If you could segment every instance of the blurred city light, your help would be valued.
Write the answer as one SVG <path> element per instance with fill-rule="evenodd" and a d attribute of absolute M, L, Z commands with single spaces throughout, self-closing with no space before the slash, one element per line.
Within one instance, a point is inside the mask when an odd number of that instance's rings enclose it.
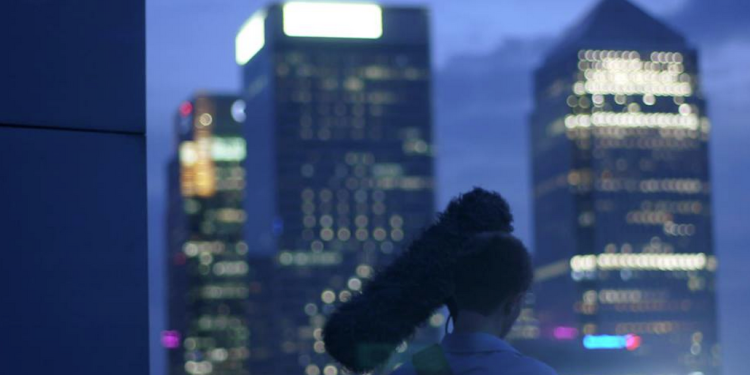
<path fill-rule="evenodd" d="M 244 23 L 236 36 L 235 43 L 236 61 L 238 65 L 243 65 L 252 59 L 255 54 L 263 48 L 265 41 L 265 23 L 266 13 L 264 9 L 260 9 L 254 14 Z"/>
<path fill-rule="evenodd" d="M 361 39 L 377 39 L 383 34 L 382 19 L 382 12 L 380 6 L 376 4 L 355 3 L 293 2 L 284 3 L 283 10 L 283 30 L 286 35 L 294 37 L 356 38 Z"/>
<path fill-rule="evenodd" d="M 634 350 L 640 347 L 641 343 L 641 338 L 636 335 L 586 335 L 583 339 L 583 344 L 586 349 L 621 349 Z"/>

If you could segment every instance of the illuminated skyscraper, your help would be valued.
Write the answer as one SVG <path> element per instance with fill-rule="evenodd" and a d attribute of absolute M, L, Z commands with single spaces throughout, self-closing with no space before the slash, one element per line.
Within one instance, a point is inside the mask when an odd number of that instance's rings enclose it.
<path fill-rule="evenodd" d="M 244 102 L 235 95 L 200 95 L 180 105 L 176 120 L 178 154 L 169 167 L 168 259 L 169 276 L 168 331 L 162 332 L 162 343 L 169 351 L 169 374 L 210 374 L 235 375 L 270 374 L 270 349 L 266 336 L 270 331 L 266 284 L 267 274 L 270 270 L 270 261 L 253 255 L 243 237 L 242 229 L 247 217 L 243 204 L 246 174 L 242 163 L 246 156 L 246 147 L 241 130 L 244 119 Z"/>
<path fill-rule="evenodd" d="M 531 122 L 532 134 L 536 255 L 538 268 L 536 310 L 542 340 L 535 353 L 565 374 L 578 373 L 650 375 L 712 375 L 720 373 L 715 305 L 715 260 L 713 252 L 708 150 L 709 126 L 700 85 L 697 54 L 682 36 L 625 0 L 604 0 L 563 38 L 536 72 L 535 107 Z"/>
<path fill-rule="evenodd" d="M 289 2 L 260 10 L 248 20 L 237 35 L 237 62 L 242 65 L 248 118 L 246 127 L 248 186 L 245 207 L 253 212 L 246 224 L 248 247 L 275 256 L 274 287 L 274 318 L 278 340 L 275 361 L 277 374 L 335 375 L 340 370 L 325 353 L 321 333 L 325 318 L 337 303 L 356 293 L 375 268 L 390 261 L 403 245 L 433 218 L 434 204 L 430 90 L 431 86 L 427 12 L 419 8 L 384 8 L 373 4 L 315 3 Z M 431 322 L 439 324 L 443 318 L 436 316 Z"/>

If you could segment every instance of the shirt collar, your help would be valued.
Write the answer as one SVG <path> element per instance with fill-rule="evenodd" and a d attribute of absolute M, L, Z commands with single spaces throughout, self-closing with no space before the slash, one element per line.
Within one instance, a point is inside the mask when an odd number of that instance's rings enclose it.
<path fill-rule="evenodd" d="M 446 352 L 461 353 L 490 352 L 506 351 L 518 353 L 516 349 L 503 340 L 493 335 L 486 333 L 477 332 L 475 333 L 453 333 L 446 335 L 442 342 L 442 346 Z"/>

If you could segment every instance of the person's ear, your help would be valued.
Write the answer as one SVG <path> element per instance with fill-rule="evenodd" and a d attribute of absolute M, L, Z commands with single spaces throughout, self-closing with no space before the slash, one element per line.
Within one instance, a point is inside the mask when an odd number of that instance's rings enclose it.
<path fill-rule="evenodd" d="M 516 295 L 509 299 L 507 303 L 505 304 L 504 311 L 507 315 L 513 313 L 516 308 L 520 308 L 524 298 L 525 294 L 523 292 Z"/>

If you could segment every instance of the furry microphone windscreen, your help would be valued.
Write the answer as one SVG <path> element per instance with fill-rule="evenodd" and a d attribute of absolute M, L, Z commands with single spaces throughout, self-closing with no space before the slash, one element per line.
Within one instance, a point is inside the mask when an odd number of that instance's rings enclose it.
<path fill-rule="evenodd" d="M 508 203 L 500 194 L 479 188 L 474 189 L 452 200 L 444 211 L 438 215 L 436 222 L 426 228 L 418 238 L 411 243 L 406 251 L 365 285 L 361 293 L 355 295 L 330 315 L 323 332 L 326 351 L 347 369 L 356 373 L 370 372 L 384 365 L 399 344 L 413 336 L 417 328 L 424 324 L 434 311 L 444 305 L 454 290 L 454 268 L 464 243 L 472 236 L 478 233 L 493 231 L 509 233 L 513 232 L 512 217 Z"/>

